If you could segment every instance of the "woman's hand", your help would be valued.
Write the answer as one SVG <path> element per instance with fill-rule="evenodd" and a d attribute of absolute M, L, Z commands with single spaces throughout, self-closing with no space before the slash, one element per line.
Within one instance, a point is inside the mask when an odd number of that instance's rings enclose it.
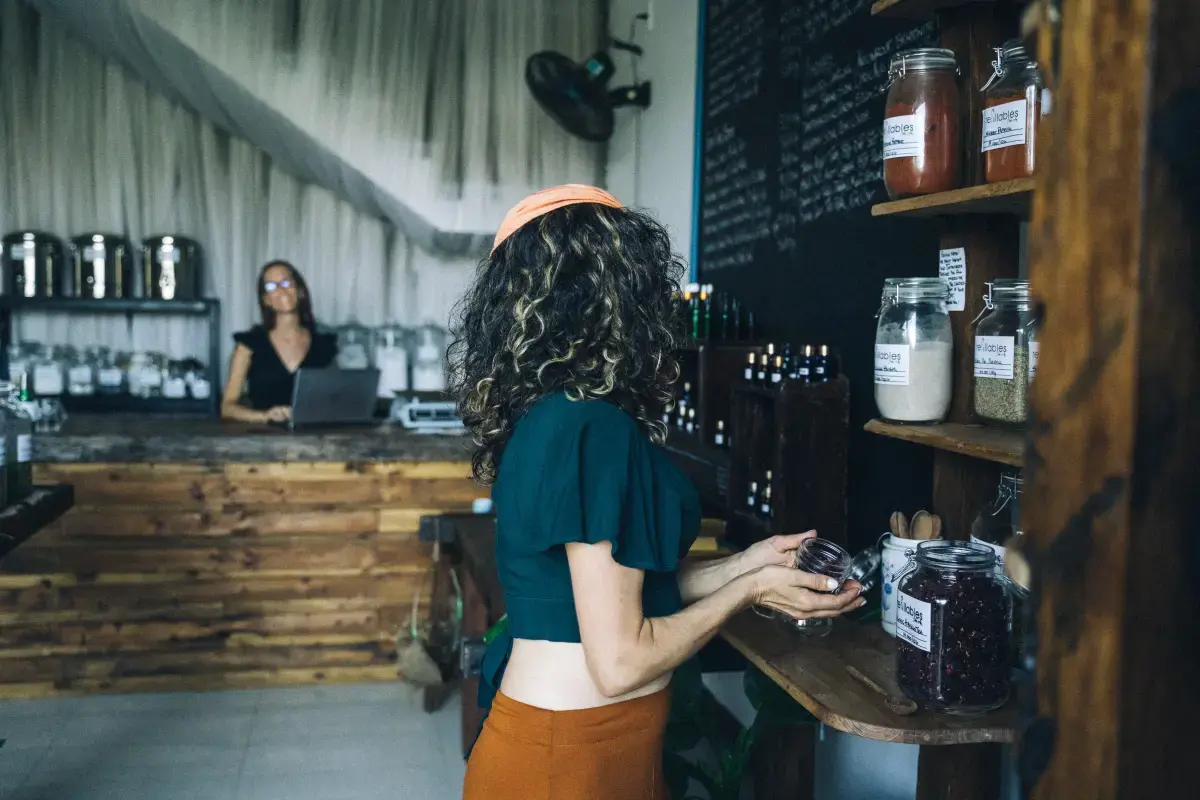
<path fill-rule="evenodd" d="M 837 584 L 834 579 L 801 571 L 787 566 L 771 565 L 759 568 L 748 576 L 753 582 L 751 603 L 776 610 L 798 619 L 832 617 L 857 609 L 865 603 L 865 598 L 860 597 L 862 587 L 856 581 L 847 581 L 840 592 L 836 594 L 830 593 Z"/>
<path fill-rule="evenodd" d="M 276 406 L 269 409 L 265 412 L 265 417 L 268 422 L 285 422 L 291 418 L 291 408 L 288 406 Z"/>
<path fill-rule="evenodd" d="M 795 562 L 797 550 L 803 541 L 816 536 L 816 530 L 797 534 L 777 535 L 755 543 L 737 556 L 738 562 L 736 574 L 743 574 L 767 566 L 792 566 Z"/>

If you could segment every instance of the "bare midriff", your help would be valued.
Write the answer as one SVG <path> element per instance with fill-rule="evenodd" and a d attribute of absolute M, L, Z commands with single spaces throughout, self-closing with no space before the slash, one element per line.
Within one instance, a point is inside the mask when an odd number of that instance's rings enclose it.
<path fill-rule="evenodd" d="M 506 696 L 523 704 L 544 709 L 560 711 L 593 708 L 617 703 L 652 694 L 668 687 L 672 673 L 664 675 L 637 689 L 616 697 L 606 697 L 595 684 L 588 669 L 583 644 L 538 640 L 515 639 L 499 690 Z"/>

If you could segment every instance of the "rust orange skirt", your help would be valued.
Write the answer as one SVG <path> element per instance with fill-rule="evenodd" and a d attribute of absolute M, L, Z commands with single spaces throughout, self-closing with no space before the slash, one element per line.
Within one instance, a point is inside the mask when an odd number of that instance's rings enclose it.
<path fill-rule="evenodd" d="M 670 687 L 650 695 L 594 709 L 551 711 L 526 705 L 498 693 L 467 764 L 463 800 L 670 800 L 662 774 L 662 748 L 671 695 Z"/>

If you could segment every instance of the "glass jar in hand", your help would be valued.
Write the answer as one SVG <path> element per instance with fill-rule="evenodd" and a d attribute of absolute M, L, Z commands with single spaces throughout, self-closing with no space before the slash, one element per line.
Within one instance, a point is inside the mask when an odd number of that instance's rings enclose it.
<path fill-rule="evenodd" d="M 996 554 L 985 545 L 966 542 L 937 540 L 919 543 L 912 567 L 900 579 L 897 600 L 897 681 L 905 695 L 930 710 L 961 714 L 982 713 L 1002 706 L 1009 699 L 1011 652 L 1009 633 L 1010 600 L 1002 579 L 995 572 Z"/>
<path fill-rule="evenodd" d="M 1034 174 L 1036 151 L 1036 135 L 1041 116 L 1048 111 L 1048 104 L 1043 102 L 1043 76 L 1037 63 L 1031 60 L 1021 40 L 1011 40 L 996 50 L 997 59 L 993 64 L 994 73 L 982 88 L 984 99 L 981 151 L 984 155 L 986 180 L 990 183 L 1029 177 Z"/>
<path fill-rule="evenodd" d="M 890 83 L 887 97 L 883 133 L 883 180 L 889 195 L 894 198 L 940 192 L 958 188 L 961 180 L 960 135 L 960 102 L 957 75 L 958 70 L 953 51 L 939 48 L 919 48 L 901 52 L 892 57 L 889 70 Z"/>
<path fill-rule="evenodd" d="M 834 542 L 819 538 L 811 538 L 803 541 L 797 551 L 795 568 L 802 571 L 835 579 L 839 585 L 829 593 L 835 594 L 841 591 L 851 566 L 852 558 L 846 550 Z M 828 618 L 794 619 L 785 615 L 777 615 L 779 619 L 806 636 L 825 636 L 832 630 L 832 620 Z"/>

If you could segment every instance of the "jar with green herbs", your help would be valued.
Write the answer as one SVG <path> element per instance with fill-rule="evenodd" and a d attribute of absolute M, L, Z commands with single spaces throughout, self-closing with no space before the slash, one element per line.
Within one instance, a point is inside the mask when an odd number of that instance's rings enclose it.
<path fill-rule="evenodd" d="M 1022 427 L 1028 419 L 1028 390 L 1036 362 L 1037 321 L 1031 305 L 1028 281 L 1021 279 L 997 279 L 990 284 L 989 294 L 985 298 L 985 309 L 976 323 L 974 334 L 974 411 L 984 422 L 1013 427 Z"/>

